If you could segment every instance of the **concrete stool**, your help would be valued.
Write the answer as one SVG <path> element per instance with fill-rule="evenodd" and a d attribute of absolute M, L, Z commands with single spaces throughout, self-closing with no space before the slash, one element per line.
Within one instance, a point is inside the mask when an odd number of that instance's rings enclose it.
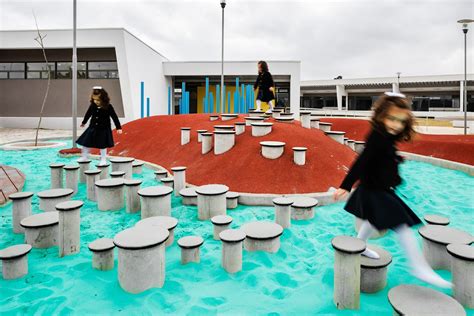
<path fill-rule="evenodd" d="M 219 215 L 211 218 L 211 221 L 213 225 L 213 239 L 216 240 L 220 240 L 219 235 L 222 231 L 228 230 L 233 220 L 232 217 L 225 215 Z"/>
<path fill-rule="evenodd" d="M 246 128 L 246 126 L 245 122 L 236 122 L 234 126 L 235 126 L 236 135 L 240 135 L 244 133 Z"/>
<path fill-rule="evenodd" d="M 58 237 L 59 253 L 59 257 L 63 257 L 72 254 L 80 252 L 80 208 L 85 204 L 81 201 L 74 200 L 72 201 L 68 201 L 57 204 L 56 208 L 59 213 L 59 230 Z"/>
<path fill-rule="evenodd" d="M 347 144 L 347 146 L 351 149 L 355 151 L 355 141 L 351 139 L 348 139 Z"/>
<path fill-rule="evenodd" d="M 219 119 L 219 115 L 210 115 L 210 121 L 215 121 Z"/>
<path fill-rule="evenodd" d="M 225 270 L 229 273 L 235 273 L 242 270 L 242 242 L 245 240 L 246 236 L 244 231 L 237 229 L 230 229 L 222 231 L 219 235 L 219 237 L 222 242 L 222 265 Z"/>
<path fill-rule="evenodd" d="M 325 131 L 325 134 L 334 140 L 341 144 L 344 144 L 344 138 L 345 132 L 339 131 Z"/>
<path fill-rule="evenodd" d="M 248 113 L 250 117 L 260 117 L 266 112 L 259 110 L 252 110 L 254 111 L 249 111 Z"/>
<path fill-rule="evenodd" d="M 108 172 L 110 165 L 111 164 L 107 162 L 107 163 L 103 165 L 97 164 L 96 163 L 96 168 L 101 171 L 100 175 L 99 180 L 107 179 L 109 175 L 109 172 Z"/>
<path fill-rule="evenodd" d="M 184 145 L 190 142 L 190 132 L 191 128 L 187 127 L 183 127 L 182 129 L 181 127 L 181 145 Z"/>
<path fill-rule="evenodd" d="M 4 280 L 11 280 L 20 278 L 28 274 L 28 261 L 27 254 L 32 250 L 32 246 L 28 244 L 20 244 L 11 246 L 4 249 L 0 250 L 0 259 L 2 262 L 2 275 Z"/>
<path fill-rule="evenodd" d="M 311 117 L 310 120 L 310 124 L 311 128 L 318 129 L 319 129 L 319 127 L 320 119 L 318 118 Z"/>
<path fill-rule="evenodd" d="M 182 204 L 185 205 L 197 205 L 197 192 L 196 194 L 195 189 L 194 187 L 192 188 L 185 188 L 179 191 L 180 196 L 181 194 L 182 200 Z"/>
<path fill-rule="evenodd" d="M 372 245 L 367 245 L 367 248 L 376 252 L 381 257 L 378 259 L 372 259 L 365 256 L 361 256 L 361 291 L 365 293 L 374 293 L 380 291 L 386 287 L 387 283 L 387 273 L 388 267 L 392 261 L 392 257 L 390 253 L 383 249 L 379 247 Z"/>
<path fill-rule="evenodd" d="M 62 163 L 52 163 L 48 166 L 50 167 L 51 175 L 51 189 L 62 188 L 63 188 L 63 167 L 66 165 Z"/>
<path fill-rule="evenodd" d="M 332 124 L 333 123 L 321 122 L 320 120 L 319 125 L 319 129 L 324 132 L 329 131 L 331 130 Z"/>
<path fill-rule="evenodd" d="M 156 216 L 150 217 L 139 221 L 134 225 L 137 227 L 149 227 L 153 228 L 158 227 L 167 229 L 169 232 L 169 236 L 165 243 L 165 246 L 168 247 L 172 245 L 174 241 L 174 230 L 178 224 L 178 220 L 176 218 L 169 216 Z"/>
<path fill-rule="evenodd" d="M 226 205 L 227 209 L 234 209 L 238 207 L 238 200 L 240 196 L 240 194 L 236 192 L 232 192 L 230 191 L 226 193 Z"/>
<path fill-rule="evenodd" d="M 173 167 L 172 166 L 171 171 L 173 171 L 174 186 L 173 190 L 174 189 L 175 196 L 179 196 L 179 191 L 186 187 L 186 167 L 182 166 L 176 166 L 178 167 Z"/>
<path fill-rule="evenodd" d="M 144 219 L 149 217 L 158 216 L 171 216 L 171 194 L 174 190 L 172 188 L 165 186 L 151 186 L 139 190 L 138 193 L 140 197 L 141 203 L 141 218 Z"/>
<path fill-rule="evenodd" d="M 110 177 L 113 178 L 119 178 L 124 179 L 125 177 L 126 172 L 124 171 L 114 171 L 110 173 Z"/>
<path fill-rule="evenodd" d="M 385 235 L 388 231 L 388 229 L 386 229 L 379 231 L 380 230 L 375 230 L 369 237 L 369 239 L 377 239 Z M 363 220 L 359 218 L 355 217 L 354 216 L 355 222 L 354 220 L 355 230 L 358 233 L 363 222 Z"/>
<path fill-rule="evenodd" d="M 101 171 L 96 169 L 92 170 L 87 170 L 84 172 L 86 176 L 87 194 L 87 199 L 93 201 L 97 201 L 97 199 L 95 187 L 95 182 L 99 180 L 100 180 Z"/>
<path fill-rule="evenodd" d="M 361 154 L 363 151 L 365 147 L 365 142 L 363 141 L 354 141 L 354 150 L 355 150 L 357 154 Z"/>
<path fill-rule="evenodd" d="M 92 264 L 92 268 L 103 271 L 112 270 L 114 267 L 114 250 L 115 246 L 112 239 L 108 238 L 101 238 L 91 242 L 88 246 L 89 250 L 93 253 Z"/>
<path fill-rule="evenodd" d="M 217 184 L 212 184 L 200 186 L 195 188 L 196 192 L 198 195 L 197 202 L 198 200 L 198 220 L 206 220 L 218 215 L 226 215 L 226 209 L 227 205 L 226 198 L 226 194 L 229 190 L 228 186 Z"/>
<path fill-rule="evenodd" d="M 107 179 L 96 181 L 95 184 L 96 188 L 97 204 L 98 209 L 102 211 L 119 210 L 124 207 L 124 179 L 117 178 L 115 179 Z"/>
<path fill-rule="evenodd" d="M 139 211 L 141 207 L 140 200 L 140 196 L 138 195 L 138 191 L 140 188 L 141 183 L 142 185 L 142 180 L 131 179 L 125 179 L 124 183 L 126 190 L 126 203 L 125 201 L 126 208 L 126 212 L 129 213 L 135 213 Z"/>
<path fill-rule="evenodd" d="M 435 225 L 441 225 L 445 226 L 449 225 L 450 221 L 449 218 L 443 216 L 432 214 L 428 214 L 424 216 L 424 220 L 428 223 L 426 224 Z"/>
<path fill-rule="evenodd" d="M 77 162 L 79 165 L 79 182 L 82 183 L 86 183 L 86 178 L 85 171 L 90 169 L 90 165 L 91 161 L 90 159 L 82 160 L 78 159 Z"/>
<path fill-rule="evenodd" d="M 358 238 L 347 236 L 337 236 L 331 240 L 332 246 L 335 250 L 334 275 L 334 302 L 338 310 L 339 309 L 359 309 L 360 305 L 360 293 L 361 271 L 360 265 L 361 259 L 361 254 L 366 248 L 365 242 Z"/>
<path fill-rule="evenodd" d="M 118 277 L 120 286 L 127 292 L 135 294 L 140 293 L 151 288 L 161 288 L 165 280 L 165 242 L 169 235 L 169 233 L 166 229 L 158 227 L 150 228 L 146 227 L 134 228 L 124 230 L 116 235 L 114 239 L 114 243 L 118 248 Z"/>
<path fill-rule="evenodd" d="M 232 125 L 214 125 L 214 131 L 232 131 L 234 130 L 234 126 Z"/>
<path fill-rule="evenodd" d="M 282 112 L 281 111 L 280 116 L 284 116 L 289 117 L 294 115 L 294 113 L 290 112 Z"/>
<path fill-rule="evenodd" d="M 293 199 L 292 197 L 293 203 L 291 206 L 291 218 L 295 220 L 303 220 L 312 219 L 314 216 L 314 209 L 318 204 L 318 200 L 313 198 L 307 197 L 294 197 Z"/>
<path fill-rule="evenodd" d="M 236 132 L 230 130 L 226 131 L 222 130 L 216 130 L 214 133 L 214 154 L 217 155 L 222 154 L 230 150 L 235 144 L 235 136 Z"/>
<path fill-rule="evenodd" d="M 129 179 L 131 179 L 133 174 L 133 163 L 135 159 L 130 157 L 117 157 L 109 159 L 112 165 L 112 172 L 117 171 L 125 171 L 125 174 L 124 178 Z"/>
<path fill-rule="evenodd" d="M 306 154 L 307 148 L 305 147 L 293 147 L 293 160 L 296 165 L 305 165 L 306 158 Z"/>
<path fill-rule="evenodd" d="M 301 126 L 304 128 L 310 129 L 311 127 L 311 112 L 309 111 L 302 111 L 301 110 L 300 115 Z"/>
<path fill-rule="evenodd" d="M 73 190 L 73 195 L 75 195 L 78 191 L 78 187 L 79 169 L 79 165 L 66 165 L 62 168 L 65 170 L 66 185 L 64 186 Z"/>
<path fill-rule="evenodd" d="M 238 114 L 230 113 L 223 113 L 225 114 L 221 114 L 221 120 L 224 121 L 230 120 L 238 118 Z"/>
<path fill-rule="evenodd" d="M 245 121 L 245 125 L 247 126 L 251 126 L 252 123 L 259 122 L 264 122 L 265 118 L 263 117 L 253 117 L 249 116 L 251 117 L 244 117 Z"/>
<path fill-rule="evenodd" d="M 161 179 L 166 178 L 168 176 L 168 172 L 165 170 L 157 170 L 154 172 L 156 180 L 161 181 Z"/>
<path fill-rule="evenodd" d="M 201 153 L 204 154 L 205 154 L 211 151 L 213 147 L 213 138 L 212 140 L 213 133 L 211 132 L 207 133 L 203 133 L 202 136 L 202 146 Z"/>
<path fill-rule="evenodd" d="M 451 297 L 435 290 L 425 287 L 414 285 L 409 285 L 400 285 L 393 288 L 388 292 L 388 299 L 394 311 L 394 315 L 444 315 L 457 316 L 466 315 L 466 313 L 462 306 Z"/>
<path fill-rule="evenodd" d="M 285 144 L 284 142 L 274 141 L 264 141 L 260 142 L 262 156 L 268 159 L 276 159 L 282 156 L 284 151 Z"/>
<path fill-rule="evenodd" d="M 283 111 L 281 110 L 273 109 L 272 112 L 272 117 L 275 118 L 279 117 L 281 112 Z"/>
<path fill-rule="evenodd" d="M 144 162 L 139 160 L 134 160 L 132 163 L 132 173 L 135 174 L 141 174 L 143 168 Z"/>
<path fill-rule="evenodd" d="M 343 142 L 344 145 L 348 146 L 348 140 L 350 140 L 346 137 L 344 137 Z"/>
<path fill-rule="evenodd" d="M 24 233 L 24 229 L 20 225 L 21 220 L 31 215 L 32 211 L 32 207 L 31 202 L 33 194 L 32 192 L 18 192 L 9 195 L 8 197 L 12 202 L 12 223 L 14 233 Z"/>
<path fill-rule="evenodd" d="M 447 226 L 437 225 L 425 225 L 418 230 L 419 234 L 423 237 L 422 242 L 423 254 L 427 261 L 433 269 L 438 269 L 451 270 L 451 256 L 447 251 L 446 246 L 449 244 L 464 244 L 468 245 L 472 243 L 474 239 L 469 233 L 453 228 Z"/>
<path fill-rule="evenodd" d="M 199 236 L 187 236 L 179 239 L 178 244 L 181 249 L 181 264 L 186 264 L 190 262 L 200 263 L 200 247 L 204 242 L 203 238 Z"/>
<path fill-rule="evenodd" d="M 291 225 L 291 205 L 293 204 L 293 200 L 289 198 L 283 197 L 279 197 L 274 199 L 272 201 L 275 206 L 275 223 L 279 224 L 283 229 L 289 228 Z"/>
<path fill-rule="evenodd" d="M 264 136 L 270 134 L 272 130 L 273 123 L 263 122 L 253 122 L 255 123 L 251 123 L 252 131 L 252 136 L 257 137 Z"/>
<path fill-rule="evenodd" d="M 56 204 L 66 201 L 70 200 L 73 194 L 73 189 L 67 188 L 61 189 L 54 189 L 42 191 L 37 193 L 37 195 L 40 199 L 39 204 L 39 208 L 44 211 L 47 212 L 55 211 Z"/>
<path fill-rule="evenodd" d="M 174 189 L 174 178 L 172 177 L 165 177 L 167 178 L 162 178 L 161 181 L 165 187 L 170 187 L 168 188 Z"/>
<path fill-rule="evenodd" d="M 283 116 L 283 113 L 280 113 L 280 117 L 275 118 L 276 123 L 277 122 L 284 123 L 293 123 L 294 121 L 294 120 L 293 116 Z"/>
<path fill-rule="evenodd" d="M 451 257 L 451 267 L 453 286 L 453 295 L 456 300 L 468 309 L 474 309 L 474 247 L 472 246 L 460 244 L 451 244 L 447 246 L 447 250 Z"/>
<path fill-rule="evenodd" d="M 273 222 L 259 221 L 244 224 L 241 228 L 245 233 L 247 237 L 244 242 L 244 248 L 248 251 L 263 251 L 271 253 L 277 253 L 280 247 L 280 237 L 283 233 L 283 229 L 280 225 Z"/>
<path fill-rule="evenodd" d="M 58 245 L 58 231 L 59 215 L 57 211 L 53 211 L 51 212 L 46 212 L 32 215 L 22 220 L 20 224 L 25 230 L 25 242 L 30 245 L 34 248 L 47 248 L 52 247 Z"/>
<path fill-rule="evenodd" d="M 207 132 L 207 130 L 201 129 L 199 130 L 197 130 L 198 140 L 199 143 L 203 142 L 202 141 L 202 134 Z"/>

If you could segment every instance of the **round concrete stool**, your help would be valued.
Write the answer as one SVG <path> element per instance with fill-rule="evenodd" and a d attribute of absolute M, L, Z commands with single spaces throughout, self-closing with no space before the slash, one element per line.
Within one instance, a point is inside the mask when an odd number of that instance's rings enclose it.
<path fill-rule="evenodd" d="M 99 180 L 100 180 L 100 176 L 101 172 L 100 170 L 95 169 L 93 170 L 87 170 L 84 172 L 86 176 L 87 194 L 87 199 L 91 201 L 97 201 L 95 186 L 95 182 Z"/>
<path fill-rule="evenodd" d="M 450 221 L 449 218 L 443 216 L 432 214 L 426 214 L 428 215 L 424 215 L 424 220 L 428 223 L 426 224 L 435 225 L 440 225 L 445 226 L 449 225 Z"/>
<path fill-rule="evenodd" d="M 275 206 L 275 222 L 285 229 L 285 228 L 289 228 L 291 225 L 291 205 L 293 204 L 293 200 L 289 198 L 283 197 L 279 197 L 274 199 L 272 201 Z"/>
<path fill-rule="evenodd" d="M 238 118 L 238 114 L 230 113 L 223 113 L 225 114 L 221 114 L 221 118 L 223 122 L 224 121 L 235 119 Z"/>
<path fill-rule="evenodd" d="M 171 188 L 173 191 L 174 187 L 174 178 L 172 177 L 165 177 L 167 178 L 162 178 L 161 181 L 162 182 L 164 186 Z"/>
<path fill-rule="evenodd" d="M 56 211 L 56 204 L 66 201 L 70 200 L 73 194 L 73 189 L 67 188 L 61 189 L 54 189 L 38 192 L 37 195 L 40 199 L 39 204 L 40 209 L 46 212 Z"/>
<path fill-rule="evenodd" d="M 447 246 L 447 250 L 451 257 L 451 268 L 453 285 L 453 296 L 457 301 L 467 308 L 474 309 L 474 247 L 472 246 L 461 244 L 451 244 Z"/>
<path fill-rule="evenodd" d="M 422 237 L 423 253 L 427 261 L 433 269 L 438 269 L 451 270 L 451 257 L 446 250 L 446 246 L 451 243 L 458 244 L 466 244 L 468 245 L 472 243 L 474 239 L 469 233 L 453 228 L 447 226 L 437 225 L 425 225 L 419 229 L 419 233 Z"/>
<path fill-rule="evenodd" d="M 210 115 L 210 121 L 215 121 L 219 119 L 219 115 Z"/>
<path fill-rule="evenodd" d="M 277 122 L 284 123 L 293 123 L 294 121 L 294 120 L 293 116 L 284 116 L 283 113 L 280 113 L 280 117 L 275 118 L 276 123 Z"/>
<path fill-rule="evenodd" d="M 20 225 L 21 220 L 31 215 L 32 211 L 32 207 L 31 202 L 33 194 L 32 192 L 19 192 L 8 195 L 8 197 L 12 202 L 12 215 L 13 233 L 24 233 L 24 229 Z"/>
<path fill-rule="evenodd" d="M 272 117 L 275 118 L 279 117 L 281 112 L 282 112 L 282 110 L 278 110 L 274 109 L 272 111 Z"/>
<path fill-rule="evenodd" d="M 306 158 L 306 154 L 307 148 L 305 147 L 293 147 L 293 160 L 296 165 L 305 165 Z"/>
<path fill-rule="evenodd" d="M 135 294 L 140 293 L 151 288 L 161 288 L 165 280 L 165 242 L 169 235 L 169 233 L 166 229 L 158 227 L 151 228 L 145 227 L 139 228 L 135 227 L 123 231 L 117 234 L 114 239 L 114 243 L 118 248 L 118 277 L 120 286 L 127 292 Z"/>
<path fill-rule="evenodd" d="M 144 162 L 139 160 L 134 160 L 132 164 L 132 173 L 135 174 L 141 174 L 143 168 Z"/>
<path fill-rule="evenodd" d="M 225 215 L 219 215 L 211 218 L 211 221 L 213 225 L 213 239 L 216 240 L 220 240 L 219 235 L 222 231 L 229 229 L 230 225 L 233 221 L 232 217 Z"/>
<path fill-rule="evenodd" d="M 381 257 L 378 259 L 372 259 L 365 256 L 361 256 L 361 291 L 365 293 L 374 293 L 379 291 L 383 289 L 387 284 L 387 273 L 388 267 L 392 261 L 392 257 L 389 252 L 379 247 L 372 245 L 367 245 L 367 248 L 371 250 L 376 252 Z"/>
<path fill-rule="evenodd" d="M 184 127 L 182 128 L 181 129 L 181 145 L 184 145 L 189 143 L 190 141 L 190 132 L 191 128 L 189 127 Z"/>
<path fill-rule="evenodd" d="M 85 204 L 81 201 L 74 200 L 72 201 L 68 201 L 57 204 L 56 208 L 59 213 L 59 231 L 58 235 L 59 257 L 63 257 L 72 254 L 80 252 L 80 208 Z"/>
<path fill-rule="evenodd" d="M 158 227 L 167 229 L 169 232 L 169 236 L 165 243 L 166 247 L 168 247 L 172 245 L 174 241 L 174 230 L 178 224 L 178 220 L 176 218 L 169 216 L 156 216 L 150 217 L 139 221 L 134 225 L 137 227 L 149 227 L 153 228 Z"/>
<path fill-rule="evenodd" d="M 264 136 L 270 134 L 272 130 L 273 123 L 263 122 L 253 122 L 255 123 L 251 123 L 252 131 L 252 136 L 257 137 Z"/>
<path fill-rule="evenodd" d="M 310 129 L 311 127 L 311 112 L 307 111 L 301 111 L 300 114 L 300 118 L 301 126 L 304 128 Z"/>
<path fill-rule="evenodd" d="M 350 140 L 346 137 L 344 137 L 343 142 L 344 145 L 348 146 L 348 140 Z"/>
<path fill-rule="evenodd" d="M 109 175 L 109 172 L 108 172 L 110 165 L 111 164 L 107 162 L 107 163 L 102 165 L 100 164 L 96 164 L 96 168 L 101 171 L 100 175 L 99 180 L 107 179 Z"/>
<path fill-rule="evenodd" d="M 165 186 L 153 186 L 140 189 L 138 192 L 141 202 L 141 218 L 144 219 L 149 217 L 158 216 L 171 216 L 171 194 L 174 190 L 172 188 Z"/>
<path fill-rule="evenodd" d="M 126 190 L 126 212 L 129 213 L 135 213 L 139 211 L 141 207 L 140 202 L 140 198 L 138 194 L 138 190 L 140 189 L 140 185 L 142 184 L 142 180 L 131 179 L 125 179 L 124 182 Z"/>
<path fill-rule="evenodd" d="M 355 151 L 355 141 L 351 139 L 350 138 L 347 142 L 347 146 L 350 148 L 354 151 Z"/>
<path fill-rule="evenodd" d="M 197 194 L 194 187 L 192 188 L 186 188 L 182 189 L 179 193 L 182 197 L 182 204 L 185 205 L 197 205 Z"/>
<path fill-rule="evenodd" d="M 222 265 L 225 270 L 229 273 L 235 273 L 242 270 L 242 251 L 243 253 L 242 242 L 245 240 L 246 236 L 244 231 L 237 229 L 230 229 L 222 231 L 219 235 L 219 237 L 222 242 Z"/>
<path fill-rule="evenodd" d="M 84 172 L 90 169 L 90 166 L 91 160 L 89 159 L 84 160 L 78 159 L 77 162 L 79 166 L 79 182 L 82 183 L 86 183 L 86 176 Z"/>
<path fill-rule="evenodd" d="M 385 235 L 388 231 L 388 229 L 386 229 L 379 231 L 380 230 L 375 230 L 369 237 L 369 239 L 377 239 Z M 354 216 L 355 221 L 354 223 L 355 227 L 355 231 L 358 233 L 363 222 L 363 220 L 359 218 L 355 217 Z"/>
<path fill-rule="evenodd" d="M 290 112 L 282 112 L 281 111 L 280 116 L 287 117 L 291 117 L 295 114 L 294 113 Z"/>
<path fill-rule="evenodd" d="M 245 121 L 245 125 L 247 126 L 251 126 L 252 123 L 257 122 L 264 122 L 265 118 L 263 117 L 255 117 L 249 116 L 251 117 L 244 117 Z"/>
<path fill-rule="evenodd" d="M 217 155 L 222 154 L 232 149 L 235 144 L 235 133 L 237 132 L 230 130 L 218 130 L 214 131 L 214 154 Z"/>
<path fill-rule="evenodd" d="M 48 166 L 50 167 L 51 175 L 51 189 L 62 188 L 63 188 L 63 167 L 66 165 L 62 163 L 52 163 Z"/>
<path fill-rule="evenodd" d="M 79 165 L 66 165 L 62 168 L 65 170 L 66 185 L 64 186 L 73 190 L 73 195 L 77 194 L 78 189 L 79 167 L 80 169 Z"/>
<path fill-rule="evenodd" d="M 113 178 L 119 178 L 124 179 L 125 177 L 126 172 L 124 171 L 113 171 L 110 173 L 110 177 Z"/>
<path fill-rule="evenodd" d="M 283 229 L 280 225 L 273 222 L 258 221 L 244 224 L 241 228 L 245 233 L 247 237 L 244 242 L 244 248 L 248 251 L 263 251 L 271 253 L 277 253 L 280 247 L 280 237 L 283 233 Z"/>
<path fill-rule="evenodd" d="M 214 131 L 234 131 L 234 126 L 232 125 L 214 125 Z"/>
<path fill-rule="evenodd" d="M 444 315 L 457 316 L 466 315 L 466 313 L 462 306 L 451 297 L 435 290 L 425 287 L 414 285 L 409 285 L 400 285 L 393 288 L 388 292 L 388 299 L 394 311 L 394 315 Z"/>
<path fill-rule="evenodd" d="M 226 198 L 226 194 L 229 190 L 228 186 L 216 184 L 207 185 L 196 187 L 195 189 L 198 196 L 198 220 L 206 220 L 218 215 L 226 215 L 226 209 L 227 205 Z"/>
<path fill-rule="evenodd" d="M 168 172 L 165 170 L 157 170 L 154 172 L 156 180 L 161 181 L 161 179 L 166 178 L 168 176 Z"/>
<path fill-rule="evenodd" d="M 339 309 L 359 309 L 360 305 L 361 273 L 361 269 L 360 265 L 361 261 L 361 254 L 366 248 L 365 242 L 360 239 L 348 236 L 337 236 L 331 240 L 332 246 L 335 250 L 334 275 L 334 302 L 338 310 Z"/>
<path fill-rule="evenodd" d="M 186 187 L 186 167 L 182 166 L 177 166 L 179 167 L 172 167 L 171 170 L 172 172 L 173 170 L 174 187 L 173 186 L 175 196 L 179 196 L 179 191 Z"/>
<path fill-rule="evenodd" d="M 236 135 L 240 135 L 244 133 L 246 128 L 246 126 L 245 122 L 237 122 L 236 121 L 235 126 Z"/>
<path fill-rule="evenodd" d="M 0 259 L 2 262 L 2 273 L 3 279 L 7 280 L 11 280 L 20 278 L 28 274 L 28 261 L 27 254 L 32 250 L 32 246 L 28 244 L 19 244 L 17 245 L 11 246 L 4 249 L 0 250 Z"/>
<path fill-rule="evenodd" d="M 49 212 L 41 213 L 32 215 L 22 220 L 20 224 L 25 230 L 25 239 L 26 243 L 30 244 L 34 248 L 47 248 L 52 247 L 58 245 L 58 231 L 59 215 L 57 211 L 53 211 Z"/>
<path fill-rule="evenodd" d="M 339 131 L 325 131 L 325 135 L 329 136 L 332 139 L 336 141 L 341 144 L 344 144 L 344 138 L 345 132 Z"/>
<path fill-rule="evenodd" d="M 202 134 L 207 132 L 207 130 L 201 129 L 199 130 L 197 130 L 198 140 L 199 143 L 203 142 L 202 141 Z"/>
<path fill-rule="evenodd" d="M 236 192 L 232 192 L 230 191 L 226 193 L 226 205 L 227 209 L 234 209 L 238 207 L 238 200 L 240 196 L 240 194 Z"/>
<path fill-rule="evenodd" d="M 212 140 L 213 133 L 211 132 L 207 132 L 209 133 L 203 133 L 202 136 L 202 142 L 201 153 L 204 154 L 205 154 L 211 151 L 213 147 L 213 138 Z"/>
<path fill-rule="evenodd" d="M 114 250 L 115 246 L 112 239 L 108 238 L 101 238 L 91 242 L 88 246 L 89 250 L 93 253 L 92 264 L 92 268 L 103 271 L 112 270 L 114 267 Z"/>
<path fill-rule="evenodd" d="M 131 179 L 133 174 L 133 163 L 135 159 L 130 157 L 115 157 L 110 159 L 110 161 L 112 165 L 112 172 L 117 171 L 125 171 L 125 175 L 124 178 L 129 179 Z"/>
<path fill-rule="evenodd" d="M 320 120 L 319 125 L 319 129 L 324 132 L 330 131 L 332 126 L 332 123 L 322 122 Z"/>
<path fill-rule="evenodd" d="M 356 153 L 361 154 L 363 151 L 365 147 L 365 142 L 363 141 L 354 141 L 354 151 L 355 149 Z"/>
<path fill-rule="evenodd" d="M 259 110 L 252 110 L 254 111 L 249 111 L 248 113 L 250 117 L 260 117 L 266 112 Z"/>
<path fill-rule="evenodd" d="M 284 151 L 285 144 L 284 142 L 274 141 L 264 141 L 260 142 L 262 156 L 268 159 L 276 159 L 282 156 Z"/>
<path fill-rule="evenodd" d="M 204 242 L 203 238 L 199 236 L 187 236 L 179 239 L 178 244 L 181 249 L 181 264 L 186 264 L 191 262 L 200 263 L 200 247 Z"/>
<path fill-rule="evenodd" d="M 303 220 L 312 219 L 314 216 L 314 209 L 318 204 L 318 200 L 313 198 L 307 197 L 293 197 L 292 200 L 293 200 L 293 204 L 291 206 L 291 218 L 295 220 Z"/>
<path fill-rule="evenodd" d="M 318 129 L 319 129 L 319 126 L 320 120 L 321 119 L 312 117 L 311 116 L 310 121 L 311 128 Z"/>
<path fill-rule="evenodd" d="M 107 179 L 96 181 L 95 185 L 96 187 L 97 205 L 98 209 L 102 211 L 119 210 L 124 207 L 124 179 L 117 178 L 115 179 Z"/>

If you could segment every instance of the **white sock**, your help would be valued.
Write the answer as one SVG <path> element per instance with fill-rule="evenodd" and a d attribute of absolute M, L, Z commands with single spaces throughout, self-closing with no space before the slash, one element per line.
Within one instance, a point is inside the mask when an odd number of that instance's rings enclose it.
<path fill-rule="evenodd" d="M 397 234 L 400 243 L 405 252 L 412 270 L 412 274 L 419 279 L 423 281 L 442 288 L 451 288 L 452 284 L 439 276 L 429 265 L 426 261 L 422 254 L 417 245 L 417 241 L 412 231 L 406 224 L 402 224 L 394 229 Z"/>
<path fill-rule="evenodd" d="M 89 148 L 87 147 L 82 147 L 81 150 L 81 156 L 80 160 L 84 161 L 88 159 L 89 152 Z"/>
<path fill-rule="evenodd" d="M 273 100 L 272 100 L 268 102 L 269 106 L 269 109 L 272 110 L 273 110 L 274 106 L 273 104 Z"/>
<path fill-rule="evenodd" d="M 101 162 L 106 162 L 107 149 L 105 148 L 101 149 L 100 150 Z"/>
<path fill-rule="evenodd" d="M 364 220 L 360 228 L 358 233 L 357 238 L 361 239 L 367 242 L 372 233 L 373 233 L 377 230 L 370 224 L 370 222 L 366 220 Z M 376 252 L 367 248 L 366 249 L 366 250 L 360 254 L 370 258 L 375 259 L 379 259 L 380 257 L 378 253 Z"/>
<path fill-rule="evenodd" d="M 256 103 L 257 107 L 257 111 L 261 111 L 261 100 L 258 100 L 257 98 Z"/>

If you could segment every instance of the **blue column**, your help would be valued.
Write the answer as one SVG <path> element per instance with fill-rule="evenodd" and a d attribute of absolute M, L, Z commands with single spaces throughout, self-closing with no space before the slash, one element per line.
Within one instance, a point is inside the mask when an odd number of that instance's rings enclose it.
<path fill-rule="evenodd" d="M 181 96 L 182 101 L 181 104 L 180 114 L 185 114 L 185 104 L 186 106 L 185 97 L 186 87 L 186 83 L 183 81 L 182 83 Z"/>
<path fill-rule="evenodd" d="M 141 81 L 140 86 L 140 94 L 141 110 L 141 118 L 145 117 L 144 116 L 144 83 L 145 82 Z"/>
<path fill-rule="evenodd" d="M 214 113 L 214 104 L 213 93 L 211 92 L 209 93 L 210 101 L 210 110 L 211 112 L 209 113 Z"/>
<path fill-rule="evenodd" d="M 182 114 L 182 98 L 180 98 L 178 102 L 180 103 L 178 103 L 179 107 L 179 114 Z"/>
<path fill-rule="evenodd" d="M 203 111 L 204 113 L 208 113 L 207 110 L 207 102 L 206 97 L 203 97 L 203 104 L 204 108 Z"/>
<path fill-rule="evenodd" d="M 188 90 L 186 93 L 186 114 L 190 114 L 190 93 Z"/>
<path fill-rule="evenodd" d="M 245 95 L 245 85 L 242 85 L 241 88 L 241 113 L 244 113 L 244 109 Z"/>
<path fill-rule="evenodd" d="M 228 96 L 227 99 L 227 113 L 231 113 L 231 92 L 229 91 L 227 95 Z"/>
<path fill-rule="evenodd" d="M 226 87 L 224 84 L 223 89 L 223 104 L 221 105 L 222 107 L 222 112 L 225 113 L 226 113 L 226 105 L 225 107 L 226 101 Z"/>
<path fill-rule="evenodd" d="M 168 89 L 168 115 L 171 115 L 171 86 L 169 86 Z"/>
<path fill-rule="evenodd" d="M 206 113 L 210 113 L 209 94 L 209 79 L 210 78 L 206 77 L 205 82 L 205 102 L 204 106 L 205 110 Z"/>
<path fill-rule="evenodd" d="M 220 107 L 220 85 L 216 85 L 216 101 L 215 99 L 216 107 L 216 112 L 219 113 L 221 112 Z"/>
<path fill-rule="evenodd" d="M 236 101 L 234 101 L 234 112 L 237 113 L 241 113 L 240 110 L 240 98 L 239 83 L 239 79 L 237 76 L 236 81 Z"/>
<path fill-rule="evenodd" d="M 147 117 L 151 116 L 150 115 L 150 97 L 147 97 L 146 99 L 147 103 L 146 101 Z"/>

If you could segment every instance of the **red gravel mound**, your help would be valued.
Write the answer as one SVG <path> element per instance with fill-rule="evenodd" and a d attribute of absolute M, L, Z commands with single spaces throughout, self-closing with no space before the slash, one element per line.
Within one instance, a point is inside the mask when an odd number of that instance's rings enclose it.
<path fill-rule="evenodd" d="M 302 128 L 297 121 L 293 124 L 275 123 L 271 134 L 261 137 L 251 137 L 251 128 L 247 127 L 245 133 L 236 137 L 236 145 L 229 152 L 216 156 L 211 152 L 205 155 L 201 155 L 201 144 L 197 142 L 197 129 L 213 130 L 213 125 L 233 124 L 238 121 L 243 121 L 242 116 L 238 120 L 209 122 L 209 114 L 193 114 L 191 115 L 155 116 L 130 122 L 124 126 L 122 135 L 114 134 L 116 145 L 110 152 L 111 155 L 129 156 L 159 164 L 168 169 L 174 166 L 187 166 L 187 182 L 197 185 L 216 183 L 228 185 L 232 191 L 255 193 L 275 193 L 279 194 L 321 192 L 327 191 L 331 186 L 338 187 L 356 155 L 352 150 L 326 136 L 319 130 Z M 261 156 L 259 143 L 266 140 L 284 141 L 286 145 L 284 155 L 276 160 L 268 160 Z M 295 146 L 303 146 L 308 148 L 305 166 L 298 166 L 293 163 L 293 153 L 291 148 Z M 184 146 L 180 145 L 180 127 L 191 127 L 191 142 Z"/>

